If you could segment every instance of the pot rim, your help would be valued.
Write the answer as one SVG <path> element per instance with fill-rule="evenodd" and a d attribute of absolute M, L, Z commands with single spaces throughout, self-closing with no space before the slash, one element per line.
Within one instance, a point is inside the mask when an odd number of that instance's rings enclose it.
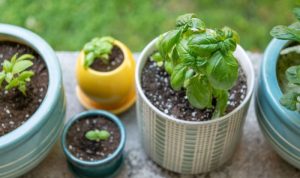
<path fill-rule="evenodd" d="M 161 117 L 180 124 L 189 125 L 203 125 L 210 124 L 224 120 L 228 118 L 237 112 L 246 105 L 251 98 L 251 96 L 253 92 L 255 80 L 254 71 L 253 66 L 248 56 L 244 50 L 240 45 L 237 45 L 237 47 L 235 53 L 238 52 L 243 56 L 243 62 L 242 59 L 237 59 L 239 60 L 239 64 L 243 67 L 244 71 L 246 72 L 245 68 L 249 68 L 249 73 L 246 73 L 247 81 L 247 94 L 245 98 L 239 106 L 229 113 L 221 117 L 212 120 L 204 121 L 189 121 L 178 119 L 164 113 L 154 106 L 148 99 L 145 95 L 140 84 L 140 78 L 142 70 L 144 66 L 144 64 L 148 57 L 149 56 L 145 56 L 150 53 L 149 51 L 153 52 L 157 41 L 159 37 L 157 37 L 151 41 L 143 50 L 137 62 L 137 67 L 135 75 L 136 84 L 137 90 L 141 97 L 152 110 L 153 110 Z"/>
<path fill-rule="evenodd" d="M 26 29 L 16 26 L 8 24 L 0 24 L 0 36 L 3 36 L 7 40 L 25 44 L 34 50 L 39 54 L 46 64 L 48 72 L 49 77 L 48 86 L 47 92 L 42 102 L 39 107 L 29 119 L 23 124 L 17 128 L 10 132 L 0 137 L 0 151 L 6 150 L 26 140 L 39 130 L 42 126 L 47 120 L 47 116 L 51 114 L 53 110 L 56 106 L 56 102 L 60 95 L 60 93 L 63 89 L 62 82 L 62 76 L 59 62 L 57 56 L 53 50 L 46 41 L 36 34 Z"/>
<path fill-rule="evenodd" d="M 127 66 L 126 62 L 127 63 L 131 61 L 129 61 L 130 57 L 128 53 L 130 52 L 128 48 L 121 42 L 117 40 L 114 40 L 113 43 L 114 45 L 118 46 L 121 50 L 124 56 L 124 58 L 120 66 L 119 66 L 115 69 L 111 71 L 103 72 L 95 70 L 89 67 L 86 69 L 84 70 L 86 70 L 90 73 L 94 75 L 101 76 L 108 76 L 113 75 L 117 73 L 121 70 Z M 84 53 L 82 49 L 79 55 L 79 58 L 84 58 Z M 79 59 L 83 61 L 85 60 L 83 59 Z M 82 65 L 82 62 L 81 63 Z"/>
<path fill-rule="evenodd" d="M 292 127 L 296 126 L 299 131 L 300 128 L 300 115 L 299 113 L 295 111 L 291 111 L 282 106 L 279 101 L 281 97 L 283 94 L 280 88 L 277 78 L 277 62 L 278 62 L 281 50 L 285 47 L 286 44 L 290 42 L 289 40 L 282 40 L 276 39 L 274 38 L 269 44 L 264 53 L 264 58 L 261 67 L 261 77 L 263 81 L 266 85 L 266 90 L 268 94 L 267 97 L 267 101 L 272 104 L 271 105 L 271 106 L 275 112 L 276 111 L 284 123 Z"/>
<path fill-rule="evenodd" d="M 115 115 L 109 112 L 102 110 L 88 110 L 90 111 L 85 111 L 78 114 L 72 117 L 66 124 L 63 131 L 61 138 L 61 144 L 63 148 L 63 150 L 67 158 L 72 162 L 80 165 L 87 166 L 99 166 L 109 162 L 110 161 L 114 160 L 119 154 L 121 154 L 125 146 L 126 139 L 126 135 L 125 128 L 121 120 Z M 69 130 L 69 129 L 73 124 L 77 120 L 85 118 L 89 116 L 94 116 L 96 115 L 103 116 L 108 119 L 114 122 L 118 127 L 120 131 L 121 136 L 119 145 L 117 148 L 111 155 L 104 159 L 92 161 L 89 161 L 81 160 L 76 157 L 68 150 L 66 140 L 66 136 Z"/>

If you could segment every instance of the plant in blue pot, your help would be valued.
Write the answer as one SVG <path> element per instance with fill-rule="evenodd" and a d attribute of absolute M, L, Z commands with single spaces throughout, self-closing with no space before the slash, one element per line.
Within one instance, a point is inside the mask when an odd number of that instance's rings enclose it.
<path fill-rule="evenodd" d="M 123 160 L 123 151 L 125 143 L 125 130 L 123 125 L 117 117 L 109 112 L 97 110 L 84 112 L 72 118 L 66 125 L 62 137 L 62 145 L 69 164 L 69 167 L 76 176 L 81 177 L 111 177 L 116 175 L 122 164 Z"/>
<path fill-rule="evenodd" d="M 65 97 L 62 82 L 62 77 L 58 60 L 53 50 L 45 41 L 35 34 L 25 29 L 10 25 L 0 24 L 0 106 L 1 110 L 0 115 L 0 177 L 3 178 L 17 177 L 27 172 L 41 162 L 46 156 L 56 141 L 62 130 L 65 113 Z"/>
<path fill-rule="evenodd" d="M 262 63 L 259 84 L 257 91 L 256 106 L 256 110 L 260 126 L 264 134 L 273 147 L 283 158 L 296 167 L 300 168 L 300 145 L 299 141 L 300 137 L 300 68 L 300 8 L 294 8 L 294 14 L 299 21 L 289 26 L 284 26 L 282 25 L 276 26 L 272 29 L 271 34 L 275 39 L 272 40 L 265 52 L 264 60 Z"/>

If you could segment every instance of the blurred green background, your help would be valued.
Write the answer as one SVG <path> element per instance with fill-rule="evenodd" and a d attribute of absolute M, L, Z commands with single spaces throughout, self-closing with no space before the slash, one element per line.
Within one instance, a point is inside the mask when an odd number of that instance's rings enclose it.
<path fill-rule="evenodd" d="M 206 23 L 210 27 L 217 27 L 228 26 L 236 30 L 240 34 L 242 46 L 248 50 L 257 51 L 263 51 L 270 39 L 269 31 L 274 25 L 281 24 L 289 24 L 295 20 L 291 11 L 296 4 L 299 5 L 300 0 L 197 0 L 150 0 L 146 1 L 136 0 L 51 0 L 0 0 L 0 22 L 5 23 L 14 24 L 25 27 L 37 33 L 47 40 L 56 50 L 80 50 L 84 43 L 88 41 L 95 36 L 111 35 L 127 44 L 134 51 L 140 51 L 152 39 L 156 36 L 164 32 L 173 28 L 177 16 L 188 12 L 193 12 L 200 16 Z"/>

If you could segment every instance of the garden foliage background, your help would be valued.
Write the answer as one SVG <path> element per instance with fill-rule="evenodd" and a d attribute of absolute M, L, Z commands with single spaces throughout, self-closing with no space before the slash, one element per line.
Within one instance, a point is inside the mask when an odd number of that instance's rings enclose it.
<path fill-rule="evenodd" d="M 271 38 L 269 32 L 274 25 L 281 24 L 289 24 L 295 20 L 292 14 L 292 10 L 295 5 L 300 5 L 300 0 L 143 0 L 38 0 L 0 0 L 0 22 L 5 23 L 14 24 L 25 27 L 37 33 L 47 40 L 56 50 L 80 50 L 83 44 L 95 36 L 111 35 L 126 43 L 133 51 L 140 51 L 151 39 L 173 27 L 177 16 L 188 12 L 194 12 L 206 22 L 207 26 L 216 27 L 229 26 L 238 31 L 241 37 L 241 43 L 246 49 L 254 51 L 263 51 L 267 44 Z"/>

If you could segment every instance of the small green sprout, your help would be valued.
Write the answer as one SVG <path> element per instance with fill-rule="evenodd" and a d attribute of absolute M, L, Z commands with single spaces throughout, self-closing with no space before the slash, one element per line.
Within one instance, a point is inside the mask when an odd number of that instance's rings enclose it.
<path fill-rule="evenodd" d="M 92 141 L 96 141 L 98 142 L 102 140 L 106 140 L 110 137 L 110 133 L 109 132 L 105 130 L 101 130 L 95 129 L 96 130 L 91 130 L 86 133 L 85 136 L 88 140 Z"/>
<path fill-rule="evenodd" d="M 30 54 L 25 54 L 18 57 L 17 58 L 18 54 L 17 53 L 9 60 L 5 60 L 2 64 L 3 68 L 1 72 L 0 73 L 0 89 L 2 88 L 2 84 L 3 84 L 5 80 L 5 90 L 8 91 L 14 88 L 17 88 L 24 95 L 26 95 L 26 83 L 29 82 L 34 73 L 32 70 L 25 70 L 27 69 L 33 65 L 33 61 L 29 61 L 34 58 L 34 56 Z"/>
<path fill-rule="evenodd" d="M 113 47 L 113 43 L 115 39 L 111 37 L 104 37 L 100 38 L 95 38 L 86 44 L 85 45 L 83 49 L 85 56 L 84 63 L 84 67 L 87 68 L 97 59 L 101 59 L 103 62 L 107 64 L 109 61 L 109 55 L 111 52 Z"/>

